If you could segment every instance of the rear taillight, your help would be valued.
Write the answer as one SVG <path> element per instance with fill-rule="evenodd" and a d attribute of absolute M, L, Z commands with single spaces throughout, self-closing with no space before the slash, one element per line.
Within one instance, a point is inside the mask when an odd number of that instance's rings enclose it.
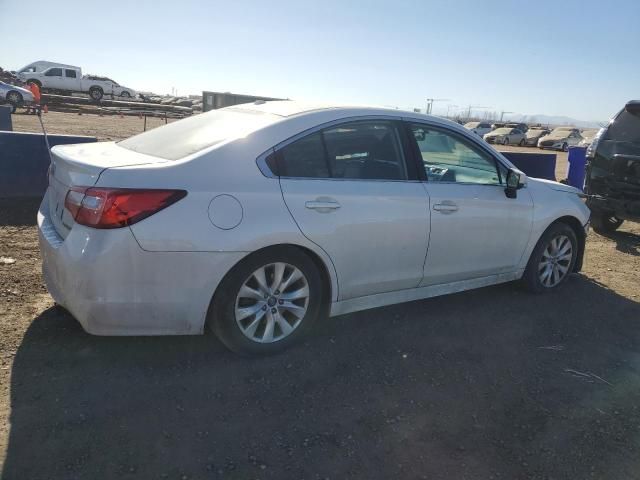
<path fill-rule="evenodd" d="M 104 229 L 118 228 L 134 224 L 154 214 L 185 197 L 187 192 L 183 190 L 137 189 L 122 189 L 95 187 L 74 187 L 68 191 L 65 200 L 65 207 L 73 217 L 76 223 L 95 228 Z"/>

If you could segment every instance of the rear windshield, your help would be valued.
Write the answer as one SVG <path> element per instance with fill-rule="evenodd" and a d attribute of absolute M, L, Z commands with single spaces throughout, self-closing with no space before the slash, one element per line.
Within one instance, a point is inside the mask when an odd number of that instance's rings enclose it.
<path fill-rule="evenodd" d="M 608 139 L 620 142 L 625 142 L 640 143 L 640 111 L 631 113 L 626 110 L 622 110 L 608 129 L 607 137 Z"/>
<path fill-rule="evenodd" d="M 197 115 L 159 127 L 119 142 L 120 146 L 133 151 L 170 160 L 177 160 L 227 140 L 243 137 L 265 126 L 277 121 L 279 117 L 267 113 L 241 108 L 233 107 L 213 111 Z"/>

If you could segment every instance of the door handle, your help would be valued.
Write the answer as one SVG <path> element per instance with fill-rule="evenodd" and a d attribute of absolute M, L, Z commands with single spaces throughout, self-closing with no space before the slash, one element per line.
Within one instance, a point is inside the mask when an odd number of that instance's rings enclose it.
<path fill-rule="evenodd" d="M 449 214 L 458 211 L 458 207 L 455 203 L 451 202 L 452 203 L 442 203 L 434 204 L 433 209 L 434 210 L 444 214 Z"/>
<path fill-rule="evenodd" d="M 304 204 L 306 208 L 316 210 L 321 212 L 325 212 L 338 209 L 342 206 L 336 201 L 323 201 L 317 200 L 315 201 L 308 201 Z"/>

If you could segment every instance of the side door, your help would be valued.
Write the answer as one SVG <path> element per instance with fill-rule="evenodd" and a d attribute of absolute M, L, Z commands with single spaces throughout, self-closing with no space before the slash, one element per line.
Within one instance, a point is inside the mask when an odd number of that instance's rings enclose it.
<path fill-rule="evenodd" d="M 340 300 L 417 287 L 422 278 L 422 268 L 426 254 L 429 234 L 429 199 L 417 175 L 414 161 L 408 161 L 407 142 L 401 138 L 406 134 L 400 122 L 393 118 L 370 118 L 338 122 L 305 134 L 277 148 L 275 155 L 284 201 L 303 234 L 328 254 L 337 270 Z"/>
<path fill-rule="evenodd" d="M 421 166 L 424 180 L 423 184 L 429 195 L 431 204 L 431 232 L 422 285 L 442 284 L 515 271 L 527 245 L 532 230 L 533 208 L 532 198 L 526 188 L 519 190 L 516 199 L 507 198 L 505 194 L 505 182 L 508 169 L 490 150 L 467 136 L 448 128 L 419 123 L 408 123 L 409 138 L 414 140 L 414 151 Z"/>
<path fill-rule="evenodd" d="M 75 69 L 64 69 L 64 73 L 65 89 L 73 91 L 81 91 L 80 80 L 79 75 L 80 77 L 80 72 Z"/>
<path fill-rule="evenodd" d="M 52 67 L 43 72 L 42 83 L 42 87 L 50 89 L 65 89 L 65 84 L 63 76 L 63 69 L 58 67 Z"/>

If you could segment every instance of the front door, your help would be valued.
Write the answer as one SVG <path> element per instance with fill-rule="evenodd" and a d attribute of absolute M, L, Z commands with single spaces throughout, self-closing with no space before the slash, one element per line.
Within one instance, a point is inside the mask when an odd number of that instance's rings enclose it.
<path fill-rule="evenodd" d="M 533 210 L 532 199 L 526 189 L 520 189 L 516 199 L 507 198 L 504 192 L 507 169 L 488 152 L 456 132 L 438 127 L 415 123 L 409 126 L 423 163 L 427 180 L 424 184 L 431 201 L 431 232 L 422 285 L 431 285 L 447 283 L 515 271 L 528 243 L 532 226 Z"/>
<path fill-rule="evenodd" d="M 400 138 L 399 122 L 382 119 L 372 119 L 335 125 L 308 135 L 280 149 L 277 158 L 281 186 L 285 202 L 303 234 L 326 252 L 336 268 L 340 300 L 416 287 L 421 281 L 429 234 L 429 202 L 423 186 L 415 176 L 415 170 L 406 162 Z"/>

